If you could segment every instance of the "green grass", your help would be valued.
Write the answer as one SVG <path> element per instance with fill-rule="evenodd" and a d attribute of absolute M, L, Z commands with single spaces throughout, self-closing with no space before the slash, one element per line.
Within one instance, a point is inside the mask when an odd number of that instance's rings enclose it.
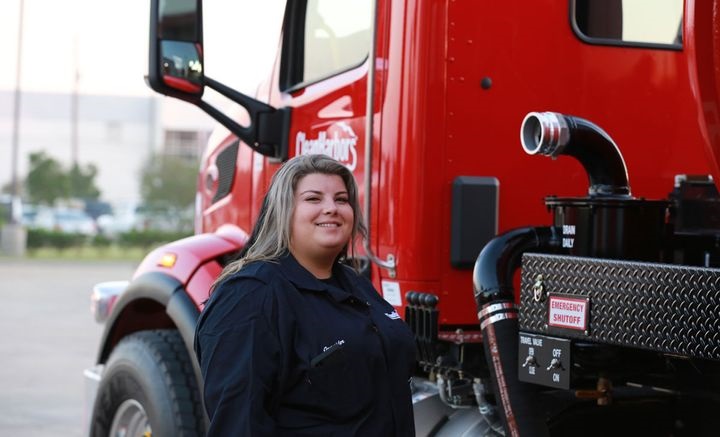
<path fill-rule="evenodd" d="M 61 250 L 53 248 L 41 248 L 33 250 L 29 250 L 26 255 L 27 259 L 63 260 L 67 261 L 72 260 L 84 261 L 93 260 L 124 261 L 131 261 L 140 262 L 149 251 L 148 249 L 137 247 L 120 247 L 115 245 L 107 247 L 94 247 L 90 246 L 74 247 Z"/>

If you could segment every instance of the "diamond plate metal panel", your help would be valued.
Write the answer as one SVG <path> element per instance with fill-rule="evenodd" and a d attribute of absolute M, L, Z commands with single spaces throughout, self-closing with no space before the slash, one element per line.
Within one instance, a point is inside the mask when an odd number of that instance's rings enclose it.
<path fill-rule="evenodd" d="M 609 344 L 633 347 L 678 355 L 720 360 L 720 269 L 716 269 L 649 263 L 536 254 L 525 254 L 522 261 L 520 327 L 525 331 L 558 335 L 559 330 L 547 327 L 547 293 L 555 293 L 590 298 L 589 329 L 587 335 L 581 331 L 561 330 L 563 337 L 580 339 Z M 537 302 L 533 291 L 538 275 L 542 275 L 542 298 Z"/>

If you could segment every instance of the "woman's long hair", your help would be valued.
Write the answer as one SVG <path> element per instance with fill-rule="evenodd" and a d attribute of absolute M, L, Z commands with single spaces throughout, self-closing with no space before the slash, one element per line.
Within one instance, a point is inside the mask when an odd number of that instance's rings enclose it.
<path fill-rule="evenodd" d="M 350 240 L 340 253 L 338 261 L 345 257 L 350 248 L 350 256 L 354 258 L 356 239 L 366 237 L 367 231 L 359 204 L 357 185 L 351 170 L 329 156 L 319 154 L 298 156 L 284 163 L 272 178 L 268 191 L 264 197 L 260 213 L 249 239 L 240 253 L 239 258 L 227 265 L 212 287 L 251 262 L 266 260 L 277 260 L 289 250 L 291 222 L 294 206 L 294 196 L 297 185 L 302 178 L 310 174 L 336 175 L 341 177 L 348 192 L 348 201 L 352 208 L 354 220 Z"/>

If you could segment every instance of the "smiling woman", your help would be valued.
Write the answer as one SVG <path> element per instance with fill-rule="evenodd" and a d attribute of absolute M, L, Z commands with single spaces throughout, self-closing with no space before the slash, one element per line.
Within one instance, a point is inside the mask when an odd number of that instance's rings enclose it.
<path fill-rule="evenodd" d="M 351 237 L 354 220 L 353 208 L 348 202 L 348 194 L 341 176 L 316 173 L 307 175 L 300 180 L 295 190 L 295 207 L 292 217 L 289 250 L 301 264 L 318 278 L 330 278 L 332 270 L 332 266 L 339 253 L 344 249 Z"/>
<path fill-rule="evenodd" d="M 358 201 L 358 191 L 351 170 L 326 155 L 303 155 L 287 161 L 274 176 L 252 235 L 239 260 L 226 267 L 198 322 L 195 340 L 196 352 L 203 376 L 205 403 L 210 421 L 209 435 L 246 435 L 261 436 L 304 435 L 378 435 L 413 436 L 414 428 L 409 382 L 414 366 L 415 347 L 413 335 L 390 304 L 383 300 L 368 280 L 342 262 L 348 254 L 354 255 L 353 243 L 366 232 Z"/>

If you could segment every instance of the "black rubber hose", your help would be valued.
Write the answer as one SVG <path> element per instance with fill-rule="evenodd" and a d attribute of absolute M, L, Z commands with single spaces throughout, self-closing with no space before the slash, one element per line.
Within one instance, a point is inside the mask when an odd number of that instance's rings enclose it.
<path fill-rule="evenodd" d="M 551 250 L 559 245 L 559 231 L 553 227 L 530 227 L 512 230 L 494 238 L 483 249 L 477 259 L 473 273 L 475 296 L 482 333 L 486 358 L 491 374 L 498 405 L 502 413 L 506 436 L 549 436 L 545 417 L 538 396 L 538 386 L 518 381 L 518 313 L 514 301 L 513 273 L 519 267 L 522 253 L 531 250 Z"/>

